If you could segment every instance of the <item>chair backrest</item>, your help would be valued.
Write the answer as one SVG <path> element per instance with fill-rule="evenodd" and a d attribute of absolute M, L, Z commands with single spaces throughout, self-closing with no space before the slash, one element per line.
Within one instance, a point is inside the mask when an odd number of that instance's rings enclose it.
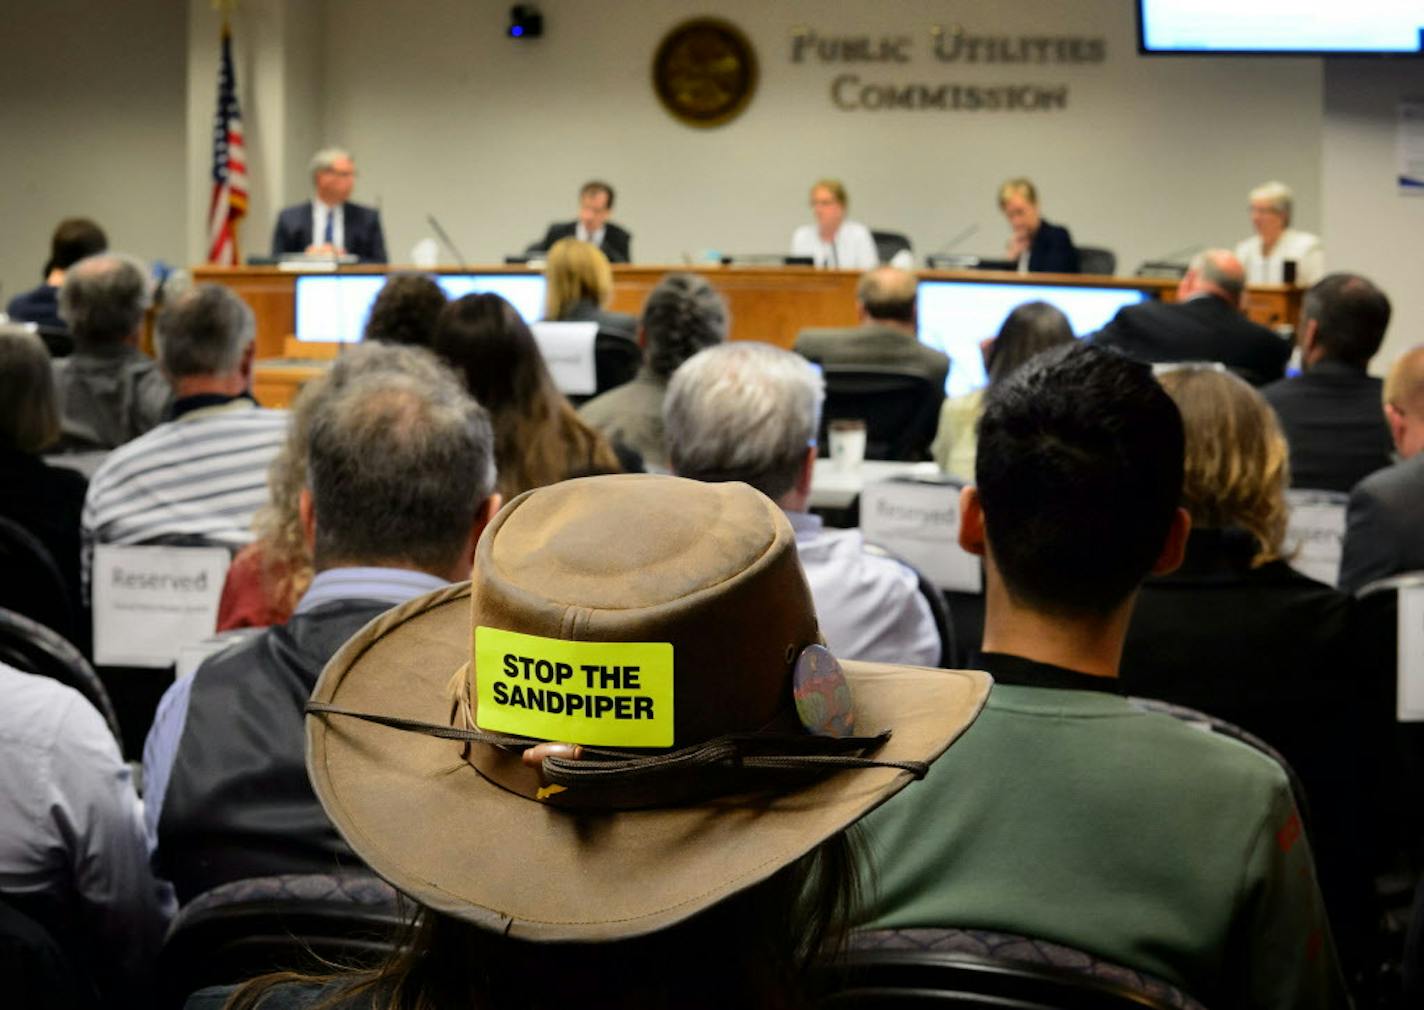
<path fill-rule="evenodd" d="M 902 233 L 890 231 L 872 230 L 871 234 L 876 247 L 880 263 L 887 264 L 900 252 L 912 252 L 912 245 L 908 237 Z"/>
<path fill-rule="evenodd" d="M 31 618 L 73 641 L 78 630 L 76 601 L 72 600 L 58 565 L 42 542 L 21 525 L 7 518 L 0 517 L 0 607 Z"/>
<path fill-rule="evenodd" d="M 1205 1010 L 1196 1000 L 1175 987 L 1144 972 L 1106 961 L 1084 951 L 1045 941 L 992 931 L 945 928 L 865 931 L 853 935 L 845 964 L 829 964 L 819 974 L 817 1007 L 827 1010 L 910 1010 L 914 1008 L 994 1008 L 998 1010 Z"/>
<path fill-rule="evenodd" d="M 90 980 L 78 962 L 39 921 L 0 898 L 0 977 L 3 981 L 4 1001 L 6 1005 L 34 1010 L 88 1010 L 99 1007 L 98 997 Z"/>
<path fill-rule="evenodd" d="M 1115 276 L 1116 265 L 1117 261 L 1116 254 L 1111 250 L 1100 247 L 1078 246 L 1081 273 L 1106 276 Z"/>
<path fill-rule="evenodd" d="M 190 994 L 205 987 L 235 984 L 264 973 L 285 969 L 323 970 L 322 961 L 344 965 L 372 964 L 391 952 L 403 919 L 396 890 L 369 873 L 346 874 L 284 875 L 236 881 L 208 891 L 187 904 L 173 922 L 159 956 L 155 974 L 160 983 L 160 1007 L 180 1007 Z"/>
<path fill-rule="evenodd" d="M 944 396 L 943 388 L 922 375 L 908 373 L 893 367 L 855 366 L 826 364 L 823 368 L 826 392 L 819 436 L 821 446 L 828 446 L 827 429 L 831 420 L 857 419 L 865 421 L 867 434 L 865 459 L 914 461 L 928 459 L 928 448 L 934 437 Z"/>
<path fill-rule="evenodd" d="M 941 645 L 938 666 L 945 667 L 958 652 L 954 626 L 944 593 L 913 564 L 891 551 L 879 545 L 866 541 L 863 547 L 867 552 L 899 562 L 915 574 L 919 591 L 930 611 Z"/>
<path fill-rule="evenodd" d="M 78 691 L 101 713 L 122 748 L 122 739 L 119 722 L 109 696 L 97 674 L 74 645 L 53 630 L 20 614 L 0 608 L 0 661 L 28 673 L 49 677 Z"/>
<path fill-rule="evenodd" d="M 597 393 L 601 393 L 630 381 L 637 373 L 643 359 L 643 350 L 636 342 L 624 336 L 600 331 L 595 338 L 595 362 Z"/>
<path fill-rule="evenodd" d="M 1285 547 L 1295 553 L 1288 559 L 1292 568 L 1310 577 L 1333 587 L 1337 586 L 1345 532 L 1348 495 L 1340 492 L 1292 488 L 1285 495 L 1289 511 Z"/>

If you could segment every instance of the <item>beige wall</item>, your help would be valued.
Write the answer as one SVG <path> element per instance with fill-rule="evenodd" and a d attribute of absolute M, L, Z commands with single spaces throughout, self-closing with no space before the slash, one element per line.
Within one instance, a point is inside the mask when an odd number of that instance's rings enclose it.
<path fill-rule="evenodd" d="M 469 259 L 488 261 L 522 248 L 551 219 L 571 217 L 577 184 L 589 176 L 606 176 L 619 187 L 618 218 L 634 232 L 638 259 L 671 263 L 699 250 L 782 251 L 794 227 L 809 219 L 805 189 L 818 174 L 839 175 L 850 188 L 853 215 L 872 226 L 906 231 L 924 253 L 973 223 L 982 228 L 966 249 L 997 253 L 1006 233 L 993 201 L 996 184 L 1007 175 L 1028 174 L 1040 182 L 1046 215 L 1069 224 L 1080 242 L 1115 247 L 1124 266 L 1185 246 L 1234 242 L 1248 233 L 1244 193 L 1257 182 L 1281 176 L 1297 187 L 1302 226 L 1319 226 L 1320 66 L 1314 60 L 1145 60 L 1135 54 L 1131 5 L 1115 0 L 949 3 L 906 0 L 892 4 L 675 0 L 665 2 L 545 0 L 546 37 L 530 44 L 503 38 L 505 5 L 427 0 L 417 20 L 404 4 L 348 0 L 329 6 L 323 109 L 327 134 L 355 149 L 362 172 L 357 195 L 382 205 L 391 255 L 402 258 L 427 231 L 425 213 L 436 212 Z M 649 87 L 650 54 L 668 27 L 711 6 L 741 26 L 759 49 L 761 88 L 749 111 L 729 126 L 704 132 L 683 127 L 662 112 Z M 870 80 L 913 82 L 1065 81 L 1071 88 L 1069 110 L 1055 113 L 843 112 L 829 102 L 830 82 L 844 70 Z M 928 27 L 958 19 L 974 34 L 1105 35 L 1109 59 L 1098 66 L 977 67 L 935 62 L 928 44 Z M 915 61 L 899 67 L 791 64 L 789 32 L 802 23 L 824 34 L 913 34 Z"/>
<path fill-rule="evenodd" d="M 0 135 L 5 141 L 0 162 L 0 302 L 38 283 L 54 225 L 66 215 L 89 215 L 101 222 L 115 247 L 180 264 L 188 257 L 183 211 L 186 197 L 183 115 L 187 82 L 186 16 L 183 5 L 172 0 L 125 0 L 121 3 L 96 3 L 81 0 L 9 4 L 4 23 L 6 46 L 0 65 Z"/>
<path fill-rule="evenodd" d="M 1351 60 L 1328 63 L 1325 76 L 1323 155 L 1324 222 L 1329 268 L 1365 273 L 1390 295 L 1394 312 L 1384 345 L 1371 370 L 1382 374 L 1402 351 L 1424 341 L 1424 207 L 1424 195 L 1399 195 L 1396 183 L 1396 111 L 1400 98 L 1424 99 L 1424 87 L 1416 64 L 1405 62 Z"/>

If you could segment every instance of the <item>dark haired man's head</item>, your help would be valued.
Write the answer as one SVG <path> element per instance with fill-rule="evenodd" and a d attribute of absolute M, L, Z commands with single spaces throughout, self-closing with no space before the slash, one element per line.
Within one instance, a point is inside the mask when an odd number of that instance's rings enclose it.
<path fill-rule="evenodd" d="M 55 270 L 63 271 L 84 258 L 106 251 L 108 247 L 107 237 L 98 224 L 88 218 L 68 218 L 61 221 L 53 233 L 49 258 L 42 272 L 47 277 Z"/>
<path fill-rule="evenodd" d="M 1307 367 L 1323 360 L 1333 360 L 1364 368 L 1380 347 L 1391 317 L 1391 305 L 1386 295 L 1365 277 L 1347 273 L 1331 273 L 1306 291 L 1302 305 L 1300 328 L 1302 354 Z"/>
<path fill-rule="evenodd" d="M 1104 349 L 1076 342 L 1041 353 L 989 391 L 979 428 L 975 487 L 990 559 L 1010 597 L 1022 607 L 1057 616 L 1111 616 L 1159 562 L 1178 515 L 1183 481 L 1184 435 L 1180 412 L 1147 367 Z"/>
<path fill-rule="evenodd" d="M 423 274 L 399 274 L 391 277 L 377 295 L 363 333 L 363 340 L 428 347 L 432 344 L 436 322 L 447 301 L 445 294 L 433 279 Z"/>
<path fill-rule="evenodd" d="M 581 187 L 579 196 L 580 206 L 578 219 L 590 237 L 603 229 L 611 214 L 615 196 L 613 188 L 607 183 L 596 179 L 586 183 Z"/>

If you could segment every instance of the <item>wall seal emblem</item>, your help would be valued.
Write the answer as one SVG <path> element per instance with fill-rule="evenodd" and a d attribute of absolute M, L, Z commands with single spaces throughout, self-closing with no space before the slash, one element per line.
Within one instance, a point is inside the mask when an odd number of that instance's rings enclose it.
<path fill-rule="evenodd" d="M 660 101 L 670 114 L 686 125 L 702 128 L 720 126 L 736 118 L 748 105 L 756 88 L 758 73 L 755 51 L 746 35 L 730 22 L 714 18 L 697 18 L 679 23 L 663 38 L 654 55 L 652 67 L 653 88 Z"/>

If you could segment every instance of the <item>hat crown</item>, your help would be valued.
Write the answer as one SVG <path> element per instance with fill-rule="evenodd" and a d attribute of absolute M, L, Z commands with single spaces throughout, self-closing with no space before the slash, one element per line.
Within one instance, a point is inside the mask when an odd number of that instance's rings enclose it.
<path fill-rule="evenodd" d="M 778 531 L 765 499 L 741 485 L 712 485 L 666 477 L 629 475 L 559 483 L 523 498 L 490 539 L 488 557 L 476 565 L 482 579 L 494 579 L 550 602 L 587 610 L 619 610 L 648 608 L 680 600 L 716 585 L 748 569 L 776 543 Z"/>
<path fill-rule="evenodd" d="M 480 540 L 472 576 L 472 625 L 567 641 L 672 644 L 675 748 L 729 733 L 753 732 L 794 714 L 790 678 L 799 650 L 820 640 L 813 603 L 796 555 L 794 533 L 779 507 L 744 483 L 709 484 L 665 476 L 617 475 L 568 481 L 521 495 L 504 508 Z M 472 665 L 473 677 L 494 676 Z"/>

